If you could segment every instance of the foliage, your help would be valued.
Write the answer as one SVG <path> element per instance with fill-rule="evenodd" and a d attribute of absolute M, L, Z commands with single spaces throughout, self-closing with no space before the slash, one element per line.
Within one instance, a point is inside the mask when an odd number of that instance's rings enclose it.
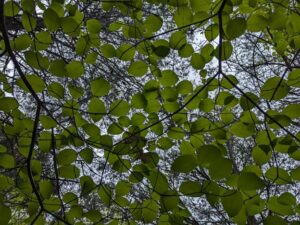
<path fill-rule="evenodd" d="M 1 140 L 0 151 L 0 224 L 210 224 L 298 224 L 300 210 L 298 184 L 300 177 L 299 160 L 300 124 L 299 86 L 300 78 L 300 6 L 298 1 L 278 0 L 213 0 L 188 0 L 66 1 L 0 0 L 0 47 L 1 51 L 0 96 Z"/>

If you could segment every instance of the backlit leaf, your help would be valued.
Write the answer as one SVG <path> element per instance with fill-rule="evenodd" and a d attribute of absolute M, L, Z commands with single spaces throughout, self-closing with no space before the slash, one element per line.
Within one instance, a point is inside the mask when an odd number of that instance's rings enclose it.
<path fill-rule="evenodd" d="M 279 100 L 283 98 L 288 94 L 289 90 L 289 88 L 285 80 L 280 78 L 281 77 L 272 77 L 267 80 L 262 87 L 261 92 L 261 97 L 267 100 Z"/>
<path fill-rule="evenodd" d="M 72 60 L 74 61 L 72 61 L 66 65 L 65 70 L 66 68 L 66 75 L 69 77 L 73 78 L 77 78 L 81 76 L 84 72 L 84 68 L 82 64 L 78 61 Z"/>
<path fill-rule="evenodd" d="M 192 155 L 183 155 L 178 157 L 177 157 L 174 161 L 172 165 L 172 170 L 176 171 L 177 172 L 186 173 L 190 172 L 197 167 L 197 162 L 194 156 Z"/>
<path fill-rule="evenodd" d="M 96 79 L 92 81 L 91 82 L 91 90 L 93 94 L 93 95 L 98 96 L 104 96 L 108 94 L 111 88 L 111 86 L 109 82 L 102 78 L 98 78 L 100 79 Z"/>
<path fill-rule="evenodd" d="M 232 217 L 238 214 L 241 209 L 243 204 L 243 200 L 242 195 L 240 192 L 236 191 L 229 191 L 225 193 L 224 194 L 222 198 L 221 196 L 221 201 L 224 208 L 228 214 L 228 215 Z"/>
<path fill-rule="evenodd" d="M 242 35 L 245 31 L 247 26 L 246 22 L 244 18 L 235 18 L 231 20 L 229 20 L 229 22 L 227 24 L 225 33 L 227 38 L 230 40 L 234 39 Z"/>
<path fill-rule="evenodd" d="M 128 69 L 128 72 L 133 75 L 138 77 L 142 76 L 146 73 L 148 69 L 148 65 L 143 61 L 135 61 L 131 63 Z"/>

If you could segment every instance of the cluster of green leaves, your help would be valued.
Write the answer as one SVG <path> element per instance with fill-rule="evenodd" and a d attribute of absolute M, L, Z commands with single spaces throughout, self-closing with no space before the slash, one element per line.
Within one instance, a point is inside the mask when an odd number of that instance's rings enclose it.
<path fill-rule="evenodd" d="M 300 118 L 300 105 L 295 102 L 279 110 L 268 105 L 281 103 L 289 97 L 293 98 L 300 87 L 300 70 L 292 68 L 288 58 L 297 58 L 300 47 L 300 28 L 299 3 L 292 4 L 287 0 L 262 1 L 218 0 L 170 0 L 104 1 L 95 6 L 106 12 L 117 11 L 122 16 L 105 27 L 98 18 L 90 18 L 88 12 L 82 10 L 93 5 L 85 1 L 77 5 L 71 1 L 54 0 L 49 3 L 38 1 L 1 1 L 1 49 L 12 62 L 18 75 L 14 76 L 5 67 L 0 76 L 1 88 L 0 93 L 1 129 L 3 137 L 15 141 L 14 145 L 0 144 L 0 208 L 1 212 L 0 225 L 13 224 L 17 213 L 22 212 L 21 224 L 44 224 L 51 219 L 57 224 L 117 224 L 126 221 L 131 224 L 186 224 L 196 212 L 185 206 L 186 198 L 203 198 L 211 208 L 221 207 L 232 223 L 245 224 L 251 219 L 266 224 L 298 224 L 297 216 L 300 212 L 299 197 L 287 189 L 300 180 L 299 153 L 300 132 L 294 126 Z M 242 88 L 243 81 L 239 74 L 227 75 L 224 63 L 239 49 L 234 45 L 246 34 L 261 35 L 259 41 L 286 65 L 286 70 L 283 74 L 262 76 L 258 92 L 250 92 Z M 100 57 L 115 63 L 130 76 L 141 81 L 142 88 L 129 96 L 118 97 L 114 90 L 127 88 L 117 86 L 105 77 L 93 76 L 89 68 L 101 68 Z M 172 67 L 160 66 L 175 54 L 174 60 L 188 62 L 190 71 L 195 76 L 201 75 L 201 84 L 193 82 L 192 78 L 180 76 Z M 243 165 L 233 153 L 240 143 L 251 139 L 254 144 L 248 149 L 250 160 Z M 6 27 L 4 18 L 20 19 L 23 28 L 18 36 L 13 36 Z M 187 32 L 192 29 L 202 34 L 204 43 L 200 49 L 191 42 Z M 160 7 L 164 7 L 172 16 L 172 29 L 166 30 L 166 18 L 154 12 Z M 71 43 L 71 57 L 63 57 L 59 50 L 51 50 L 65 41 L 66 46 Z M 104 32 L 121 34 L 122 41 L 103 41 Z M 31 101 L 36 112 L 26 112 L 22 106 L 23 99 Z M 276 158 L 281 156 L 286 158 L 294 164 L 289 167 L 279 165 Z M 85 206 L 83 201 L 90 196 L 97 203 L 96 207 Z M 104 173 L 118 177 L 111 182 L 102 177 Z M 207 69 L 209 65 L 216 66 L 217 72 L 211 75 Z M 97 168 L 102 159 L 103 167 Z M 168 159 L 163 158 L 164 153 L 168 155 Z M 110 215 L 109 210 L 117 211 Z M 145 10 L 149 6 L 152 11 Z"/>

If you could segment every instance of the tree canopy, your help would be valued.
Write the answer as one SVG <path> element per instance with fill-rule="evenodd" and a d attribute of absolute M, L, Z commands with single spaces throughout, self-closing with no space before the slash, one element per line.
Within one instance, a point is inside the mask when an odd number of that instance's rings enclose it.
<path fill-rule="evenodd" d="M 300 224 L 300 198 L 299 194 L 300 168 L 300 97 L 300 2 L 296 0 L 102 0 L 0 0 L 0 194 L 0 224 L 74 224 L 78 225 L 91 224 L 241 224 L 255 225 Z"/>

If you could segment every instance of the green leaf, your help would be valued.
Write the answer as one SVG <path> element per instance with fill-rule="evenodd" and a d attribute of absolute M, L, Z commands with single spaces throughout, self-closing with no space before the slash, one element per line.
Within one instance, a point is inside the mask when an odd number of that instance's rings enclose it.
<path fill-rule="evenodd" d="M 14 40 L 12 47 L 14 48 L 14 49 L 19 51 L 24 50 L 30 47 L 31 43 L 32 43 L 31 39 L 28 34 L 23 34 L 19 36 Z"/>
<path fill-rule="evenodd" d="M 228 159 L 222 158 L 220 158 L 212 163 L 209 167 L 209 173 L 212 179 L 217 180 L 219 180 L 230 176 L 232 172 L 232 161 Z"/>
<path fill-rule="evenodd" d="M 197 166 L 197 162 L 196 158 L 192 155 L 186 155 L 188 154 L 184 155 L 183 155 L 176 158 L 173 163 L 171 169 L 177 172 L 184 173 L 188 173 L 195 169 Z"/>
<path fill-rule="evenodd" d="M 178 127 L 171 127 L 173 128 L 169 129 L 168 133 L 168 137 L 172 138 L 173 139 L 178 140 L 182 139 L 185 135 L 184 130 L 182 128 Z"/>
<path fill-rule="evenodd" d="M 52 196 L 53 190 L 53 185 L 50 181 L 46 180 L 43 180 L 39 182 L 39 189 L 41 194 L 44 199 L 46 199 L 50 198 L 51 194 Z"/>
<path fill-rule="evenodd" d="M 157 45 L 159 46 L 154 46 L 153 48 L 153 52 L 154 52 L 156 56 L 163 58 L 167 56 L 170 52 L 170 48 L 166 46 L 162 45 Z"/>
<path fill-rule="evenodd" d="M 15 98 L 7 97 L 2 97 L 4 98 L 0 98 L 0 110 L 6 112 L 8 112 L 12 110 L 17 109 L 19 105 Z"/>
<path fill-rule="evenodd" d="M 178 92 L 178 93 L 183 94 L 183 95 L 192 93 L 193 89 L 193 86 L 191 82 L 187 80 L 182 80 L 184 81 L 179 82 L 176 87 L 176 88 Z"/>
<path fill-rule="evenodd" d="M 39 143 L 38 141 L 39 149 L 43 152 L 50 152 L 52 147 L 52 142 L 51 144 L 52 139 L 51 137 L 51 133 L 47 131 L 44 131 L 43 133 L 42 131 L 39 137 Z"/>
<path fill-rule="evenodd" d="M 291 171 L 291 177 L 295 180 L 299 181 L 300 179 L 300 167 L 299 166 L 297 167 Z"/>
<path fill-rule="evenodd" d="M 94 156 L 93 150 L 89 148 L 86 148 L 82 150 L 82 152 L 81 150 L 79 154 L 82 159 L 87 163 L 89 164 L 92 163 Z"/>
<path fill-rule="evenodd" d="M 145 99 L 144 95 L 138 93 L 138 94 L 133 95 L 132 97 L 131 104 L 133 108 L 142 109 L 140 108 L 145 108 L 147 104 L 147 100 Z"/>
<path fill-rule="evenodd" d="M 1 211 L 0 224 L 3 225 L 8 225 L 11 218 L 11 212 L 10 208 L 4 205 L 0 205 L 0 213 Z"/>
<path fill-rule="evenodd" d="M 6 3 L 5 1 L 4 8 L 4 16 L 12 17 L 17 15 L 19 13 L 20 9 L 18 5 L 15 1 L 7 1 Z"/>
<path fill-rule="evenodd" d="M 72 192 L 68 192 L 64 194 L 63 197 L 63 201 L 67 204 L 72 205 L 77 204 L 78 200 L 78 199 L 77 195 Z"/>
<path fill-rule="evenodd" d="M 38 93 L 41 92 L 45 89 L 45 83 L 42 78 L 36 75 L 26 75 L 26 79 L 34 91 Z M 17 80 L 17 85 L 27 92 L 29 92 L 28 88 L 27 87 L 21 78 Z"/>
<path fill-rule="evenodd" d="M 186 35 L 181 31 L 177 31 L 173 33 L 170 38 L 170 46 L 171 48 L 179 50 L 181 48 L 186 44 Z"/>
<path fill-rule="evenodd" d="M 160 93 L 164 100 L 169 102 L 173 102 L 177 100 L 178 96 L 177 91 L 170 87 L 165 87 Z"/>
<path fill-rule="evenodd" d="M 221 58 L 222 60 L 226 60 L 229 59 L 233 51 L 233 47 L 231 43 L 228 41 L 224 41 L 223 43 L 222 41 L 222 45 Z M 220 46 L 219 44 L 215 50 L 215 55 L 219 60 L 219 50 Z"/>
<path fill-rule="evenodd" d="M 208 98 L 206 99 L 205 99 L 201 101 L 200 101 L 199 105 L 199 109 L 204 112 L 209 112 L 213 110 L 215 106 L 214 105 L 214 101 L 212 99 Z"/>
<path fill-rule="evenodd" d="M 33 31 L 36 27 L 37 23 L 36 19 L 34 17 L 27 13 L 23 13 L 22 15 L 22 19 L 21 21 L 24 28 L 27 32 Z"/>
<path fill-rule="evenodd" d="M 190 130 L 192 134 L 194 134 L 204 132 L 210 128 L 211 123 L 208 119 L 204 118 L 200 118 L 198 119 L 192 123 L 191 122 L 191 126 Z"/>
<path fill-rule="evenodd" d="M 4 153 L 7 152 L 7 147 L 1 144 L 0 147 L 0 153 Z"/>
<path fill-rule="evenodd" d="M 178 80 L 178 76 L 177 75 L 174 71 L 170 70 L 165 70 L 161 72 L 161 76 L 159 77 L 158 78 L 160 82 L 163 86 L 172 86 L 176 84 Z"/>
<path fill-rule="evenodd" d="M 77 178 L 80 174 L 80 171 L 76 166 L 72 165 L 65 165 L 58 168 L 58 170 L 59 176 L 63 178 L 69 179 L 73 179 Z"/>
<path fill-rule="evenodd" d="M 265 151 L 261 148 L 259 146 L 255 146 L 253 150 L 252 151 L 252 156 L 256 164 L 261 165 L 265 164 L 266 163 L 270 160 L 272 155 L 271 151 Z"/>
<path fill-rule="evenodd" d="M 173 18 L 177 26 L 178 27 L 179 27 L 191 24 L 193 21 L 193 15 L 190 9 L 191 8 L 189 8 L 185 6 L 180 6 L 175 13 Z"/>
<path fill-rule="evenodd" d="M 162 194 L 169 190 L 169 186 L 168 181 L 165 175 L 162 173 L 158 171 L 151 171 L 149 176 L 149 180 L 151 184 L 154 191 L 160 193 L 158 194 Z"/>
<path fill-rule="evenodd" d="M 296 203 L 296 197 L 292 194 L 290 192 L 286 192 L 282 194 L 281 194 L 278 199 L 277 198 L 278 203 L 285 205 L 295 205 Z"/>
<path fill-rule="evenodd" d="M 228 21 L 225 31 L 225 34 L 228 39 L 228 40 L 232 40 L 242 35 L 245 31 L 247 26 L 246 22 L 244 18 L 235 18 L 231 20 Z"/>
<path fill-rule="evenodd" d="M 166 137 L 162 137 L 164 138 L 160 138 L 158 141 L 158 147 L 164 150 L 168 150 L 169 149 L 173 146 L 173 142 L 168 138 Z"/>
<path fill-rule="evenodd" d="M 158 212 L 158 205 L 154 200 L 150 199 L 146 200 L 145 200 L 142 205 L 142 215 L 145 223 L 149 223 L 154 221 L 157 216 Z"/>
<path fill-rule="evenodd" d="M 101 199 L 106 206 L 110 206 L 112 198 L 112 190 L 106 185 L 101 185 L 101 186 L 98 190 L 98 194 Z"/>
<path fill-rule="evenodd" d="M 163 22 L 162 18 L 156 15 L 151 15 L 147 16 L 147 17 L 144 23 L 145 28 L 146 26 L 147 31 L 151 32 L 155 32 L 159 30 L 162 26 Z"/>
<path fill-rule="evenodd" d="M 78 98 L 82 97 L 83 93 L 83 89 L 80 87 L 76 86 L 72 84 L 69 84 L 68 87 L 68 89 L 71 95 L 74 99 L 78 99 Z"/>
<path fill-rule="evenodd" d="M 34 1 L 32 0 L 28 0 L 30 1 L 21 1 L 21 4 L 24 11 L 31 13 L 35 13 L 35 9 L 36 5 Z"/>
<path fill-rule="evenodd" d="M 277 184 L 287 184 L 291 183 L 291 178 L 287 171 L 281 168 L 272 167 L 266 171 L 266 177 Z"/>
<path fill-rule="evenodd" d="M 285 97 L 286 97 L 289 92 L 289 87 L 284 79 L 282 79 L 279 77 L 271 77 L 273 78 L 269 78 L 264 84 L 261 89 L 261 94 L 260 92 L 261 97 L 267 100 L 279 100 Z"/>
<path fill-rule="evenodd" d="M 47 116 L 41 115 L 40 117 L 40 121 L 42 125 L 45 129 L 49 129 L 54 127 L 58 124 L 55 123 L 57 122 L 51 118 Z"/>
<path fill-rule="evenodd" d="M 105 44 L 101 46 L 100 49 L 100 50 L 105 57 L 107 58 L 111 58 L 116 56 L 116 51 L 113 45 L 109 44 Z"/>
<path fill-rule="evenodd" d="M 275 212 L 281 215 L 293 215 L 293 209 L 292 205 L 283 203 L 283 204 L 279 202 L 277 197 L 275 196 L 271 196 L 273 197 L 269 198 L 267 203 L 268 207 L 271 211 Z"/>
<path fill-rule="evenodd" d="M 81 218 L 83 215 L 83 211 L 82 207 L 81 207 L 78 205 L 72 205 L 70 209 L 66 214 L 66 217 L 69 222 L 72 221 L 74 221 L 75 218 Z"/>
<path fill-rule="evenodd" d="M 5 169 L 10 169 L 15 167 L 16 165 L 15 159 L 12 155 L 4 153 L 1 153 L 0 156 L 0 167 L 3 167 Z"/>
<path fill-rule="evenodd" d="M 71 17 L 65 17 L 61 19 L 61 26 L 63 30 L 63 32 L 73 37 L 74 36 L 78 36 L 80 30 L 80 26 L 78 22 L 77 22 L 75 18 Z"/>
<path fill-rule="evenodd" d="M 219 26 L 216 24 L 212 24 L 208 26 L 205 31 L 205 35 L 206 39 L 210 42 L 214 40 L 219 34 Z"/>
<path fill-rule="evenodd" d="M 231 126 L 230 131 L 235 135 L 239 137 L 246 138 L 252 135 L 256 132 L 255 130 L 255 126 L 253 124 L 249 124 L 241 122 L 236 122 L 238 123 L 235 123 Z"/>
<path fill-rule="evenodd" d="M 294 69 L 293 71 L 289 73 L 288 78 L 287 85 L 294 87 L 300 87 L 300 69 Z"/>
<path fill-rule="evenodd" d="M 199 69 L 203 69 L 205 65 L 205 60 L 203 56 L 201 54 L 197 53 L 193 53 L 191 59 L 191 65 L 194 69 L 199 70 Z"/>
<path fill-rule="evenodd" d="M 86 53 L 89 49 L 90 47 L 85 38 L 86 37 L 80 37 L 77 41 L 76 43 L 75 50 L 78 55 L 82 55 L 86 54 Z"/>
<path fill-rule="evenodd" d="M 279 114 L 276 112 L 269 111 L 268 113 L 273 119 L 273 120 L 269 119 L 268 120 L 268 124 L 270 128 L 276 129 L 280 129 L 281 127 L 285 127 L 290 125 L 291 121 L 291 120 L 288 116 Z M 282 126 L 280 126 L 273 121 L 275 120 L 275 121 L 281 125 Z"/>
<path fill-rule="evenodd" d="M 114 116 L 123 116 L 127 115 L 130 109 L 130 107 L 128 103 L 124 100 L 117 100 L 113 102 L 110 107 L 110 111 L 109 113 Z"/>
<path fill-rule="evenodd" d="M 190 197 L 199 197 L 203 195 L 202 188 L 199 182 L 193 181 L 184 181 L 180 186 L 179 191 L 183 194 Z"/>
<path fill-rule="evenodd" d="M 104 96 L 108 94 L 111 88 L 111 86 L 109 82 L 102 78 L 98 78 L 100 79 L 96 79 L 92 81 L 91 82 L 91 90 L 93 95 L 98 96 Z"/>
<path fill-rule="evenodd" d="M 88 113 L 89 113 L 91 118 L 95 121 L 99 121 L 103 116 L 106 112 L 105 106 L 104 102 L 97 98 L 92 98 L 88 106 Z"/>
<path fill-rule="evenodd" d="M 240 192 L 236 191 L 228 191 L 224 193 L 223 197 L 221 197 L 221 201 L 224 208 L 230 217 L 236 216 L 239 212 L 241 209 L 243 205 L 243 200 L 242 195 Z"/>
<path fill-rule="evenodd" d="M 227 89 L 231 89 L 235 87 L 235 85 L 239 84 L 238 83 L 238 81 L 236 77 L 236 76 L 231 75 L 227 75 L 226 78 L 224 76 L 221 81 L 221 86 Z M 228 79 L 231 81 L 230 83 L 228 80 Z"/>
<path fill-rule="evenodd" d="M 280 10 L 274 10 L 269 16 L 269 27 L 273 30 L 281 30 L 286 29 L 286 21 L 288 20 L 288 16 L 283 12 Z"/>
<path fill-rule="evenodd" d="M 101 220 L 102 218 L 102 216 L 100 212 L 96 210 L 90 210 L 83 215 L 90 220 L 95 223 Z"/>
<path fill-rule="evenodd" d="M 113 165 L 112 169 L 120 173 L 122 173 L 126 172 L 131 168 L 131 164 L 130 160 L 124 159 L 118 159 L 120 160 L 116 160 Z"/>
<path fill-rule="evenodd" d="M 40 161 L 38 160 L 31 160 L 31 169 L 32 175 L 34 179 L 39 180 L 40 178 L 40 177 L 42 170 L 42 166 Z"/>
<path fill-rule="evenodd" d="M 222 157 L 220 149 L 215 146 L 211 145 L 204 145 L 200 147 L 198 151 L 198 162 L 200 166 L 204 167 L 208 167 L 216 161 Z"/>
<path fill-rule="evenodd" d="M 49 61 L 48 57 L 46 57 L 42 56 L 39 52 L 28 51 L 26 52 L 25 53 L 25 58 L 27 63 L 34 68 L 39 69 L 47 69 L 49 66 Z"/>
<path fill-rule="evenodd" d="M 108 132 L 108 133 L 116 135 L 116 134 L 120 134 L 124 132 L 124 131 L 120 125 L 116 123 L 114 123 L 110 125 L 107 130 Z"/>
<path fill-rule="evenodd" d="M 145 117 L 142 113 L 136 113 L 132 115 L 131 120 L 131 124 L 134 125 L 138 126 L 139 125 L 143 124 L 143 122 L 144 122 L 146 118 Z"/>
<path fill-rule="evenodd" d="M 86 56 L 85 62 L 88 64 L 95 65 L 97 60 L 98 54 L 99 53 L 92 52 L 90 53 Z"/>
<path fill-rule="evenodd" d="M 44 23 L 49 30 L 50 31 L 55 31 L 59 28 L 60 24 L 60 19 L 58 15 L 53 9 L 49 8 L 45 10 L 43 16 Z"/>
<path fill-rule="evenodd" d="M 36 49 L 34 50 L 45 50 L 49 47 L 52 42 L 52 38 L 50 33 L 46 31 L 41 31 L 43 32 L 40 32 L 35 35 L 36 41 L 32 43 L 34 48 Z"/>
<path fill-rule="evenodd" d="M 116 197 L 118 197 L 126 195 L 130 192 L 131 188 L 131 184 L 127 181 L 123 180 L 120 180 L 117 184 L 115 189 L 116 195 Z"/>
<path fill-rule="evenodd" d="M 211 3 L 213 3 L 209 0 L 190 0 L 191 4 L 191 8 L 196 12 L 206 12 L 210 10 L 211 8 Z"/>
<path fill-rule="evenodd" d="M 90 176 L 81 176 L 80 179 L 81 192 L 81 196 L 84 196 L 92 192 L 96 186 L 96 185 L 93 180 Z"/>
<path fill-rule="evenodd" d="M 267 28 L 268 23 L 268 19 L 262 15 L 256 13 L 251 15 L 250 16 L 247 21 L 247 28 L 249 31 L 256 32 L 262 31 Z"/>
<path fill-rule="evenodd" d="M 247 191 L 248 190 L 256 190 L 264 187 L 265 185 L 265 184 L 255 173 L 249 172 L 243 172 L 240 176 L 238 180 L 238 187 L 243 190 Z"/>
<path fill-rule="evenodd" d="M 0 175 L 0 191 L 4 191 L 9 189 L 10 188 L 15 185 L 14 181 L 9 177 L 2 175 Z"/>
<path fill-rule="evenodd" d="M 182 45 L 180 49 L 178 49 L 178 53 L 180 57 L 184 58 L 188 58 L 189 57 L 193 54 L 194 50 L 193 46 L 191 44 L 187 43 L 183 45 Z"/>
<path fill-rule="evenodd" d="M 116 51 L 116 56 L 120 59 L 124 61 L 128 61 L 132 60 L 135 54 L 135 50 L 134 46 L 133 46 L 130 44 L 121 44 L 117 50 Z"/>
<path fill-rule="evenodd" d="M 56 197 L 50 197 L 50 198 L 43 201 L 43 204 L 46 210 L 53 212 L 58 211 L 60 209 L 61 205 L 60 200 Z"/>
<path fill-rule="evenodd" d="M 88 31 L 93 34 L 99 34 L 100 30 L 101 30 L 102 26 L 99 20 L 95 19 L 89 19 L 89 21 L 88 19 L 86 23 L 87 29 Z"/>
<path fill-rule="evenodd" d="M 269 216 L 264 220 L 263 224 L 266 225 L 286 225 L 288 224 L 285 220 L 278 216 L 274 215 L 274 216 L 271 215 Z"/>
<path fill-rule="evenodd" d="M 35 9 L 36 5 L 34 1 L 32 0 L 28 0 L 30 1 L 21 1 L 21 4 L 24 11 L 31 13 L 35 13 Z"/>
<path fill-rule="evenodd" d="M 240 100 L 240 104 L 243 110 L 249 110 L 255 107 L 255 103 L 257 106 L 259 102 L 259 98 L 256 95 L 251 92 L 246 92 L 245 95 L 241 96 Z"/>
<path fill-rule="evenodd" d="M 63 77 L 66 76 L 66 72 L 67 73 L 65 68 L 65 64 L 63 60 L 55 60 L 51 62 L 50 65 L 49 71 L 54 75 L 59 77 Z"/>
<path fill-rule="evenodd" d="M 286 115 L 290 118 L 292 119 L 299 118 L 300 116 L 300 104 L 290 104 L 284 108 L 282 112 L 282 113 Z"/>
<path fill-rule="evenodd" d="M 214 50 L 214 46 L 211 44 L 209 43 L 205 45 L 201 48 L 201 54 L 207 64 L 209 62 L 213 59 Z M 229 77 L 232 75 L 228 75 Z M 201 73 L 200 74 L 202 77 Z M 204 70 L 203 71 L 204 73 Z M 234 82 L 234 79 L 233 80 Z"/>
<path fill-rule="evenodd" d="M 238 100 L 230 93 L 226 91 L 221 91 L 217 96 L 217 97 L 216 101 L 217 105 L 232 107 L 236 105 L 238 102 Z"/>
<path fill-rule="evenodd" d="M 148 70 L 148 65 L 144 61 L 138 60 L 140 61 L 135 61 L 131 63 L 128 69 L 128 72 L 133 75 L 137 77 L 140 77 L 146 74 Z"/>
<path fill-rule="evenodd" d="M 160 199 L 161 205 L 161 206 L 164 211 L 169 211 L 177 208 L 179 204 L 179 197 L 177 192 L 175 191 L 169 191 L 165 193 L 164 194 Z"/>
<path fill-rule="evenodd" d="M 74 60 L 72 60 L 72 61 L 68 63 L 65 67 L 66 71 L 66 76 L 67 76 L 71 78 L 79 78 L 84 72 L 84 67 L 82 63 L 78 61 Z"/>
<path fill-rule="evenodd" d="M 73 163 L 76 159 L 77 158 L 77 154 L 76 151 L 75 151 L 71 149 L 65 149 L 61 151 L 57 154 L 57 163 L 61 165 L 65 165 Z"/>

